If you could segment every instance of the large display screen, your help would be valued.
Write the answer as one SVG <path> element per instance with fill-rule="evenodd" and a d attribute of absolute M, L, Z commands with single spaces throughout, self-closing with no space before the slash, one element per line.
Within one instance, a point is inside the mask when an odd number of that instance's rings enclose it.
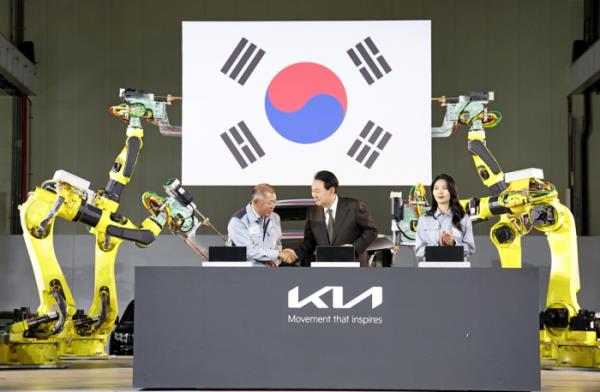
<path fill-rule="evenodd" d="M 313 21 L 307 22 L 183 22 L 183 92 L 182 180 L 185 185 L 252 185 L 263 182 L 279 185 L 308 185 L 317 171 L 325 169 L 335 173 L 343 185 L 409 185 L 431 181 L 431 34 L 429 21 Z"/>

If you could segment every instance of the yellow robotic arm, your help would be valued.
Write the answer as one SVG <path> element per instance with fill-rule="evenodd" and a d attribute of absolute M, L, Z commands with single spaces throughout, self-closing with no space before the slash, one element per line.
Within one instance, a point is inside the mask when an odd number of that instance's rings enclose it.
<path fill-rule="evenodd" d="M 432 137 L 447 137 L 457 130 L 460 123 L 469 126 L 468 143 L 478 174 L 483 183 L 491 192 L 492 196 L 460 201 L 474 221 L 498 215 L 499 221 L 491 228 L 490 237 L 498 251 L 502 268 L 521 268 L 521 237 L 534 229 L 545 232 L 551 253 L 551 269 L 545 310 L 540 314 L 540 347 L 542 360 L 549 360 L 558 366 L 600 367 L 600 348 L 596 340 L 600 329 L 594 313 L 580 308 L 577 297 L 580 286 L 578 263 L 577 240 L 574 219 L 568 208 L 560 203 L 555 187 L 541 178 L 527 176 L 507 182 L 500 166 L 487 148 L 485 142 L 485 128 L 493 127 L 501 120 L 501 114 L 487 111 L 487 104 L 493 100 L 493 93 L 473 93 L 457 98 L 438 98 L 434 100 L 447 107 L 443 126 L 432 129 Z"/>
<path fill-rule="evenodd" d="M 472 156 L 478 174 L 484 185 L 495 195 L 505 189 L 504 174 L 495 158 L 486 145 L 486 136 L 484 128 L 493 128 L 502 120 L 501 112 L 487 110 L 487 106 L 494 98 L 494 92 L 474 92 L 467 96 L 461 96 L 454 98 L 446 97 L 432 98 L 436 102 L 447 109 L 442 127 L 432 127 L 432 137 L 449 137 L 458 130 L 460 123 L 469 127 L 468 138 L 468 149 Z"/>
<path fill-rule="evenodd" d="M 111 107 L 111 112 L 127 123 L 125 145 L 115 160 L 109 173 L 109 180 L 105 188 L 97 192 L 89 191 L 89 182 L 64 171 L 57 171 L 53 179 L 36 188 L 20 208 L 21 223 L 23 234 L 34 272 L 40 298 L 40 304 L 36 314 L 11 325 L 9 337 L 0 340 L 0 364 L 21 365 L 52 365 L 58 363 L 58 355 L 85 357 L 106 356 L 105 349 L 107 339 L 118 313 L 118 306 L 114 270 L 114 264 L 119 246 L 123 240 L 133 241 L 140 246 L 149 246 L 159 234 L 161 227 L 153 217 L 148 218 L 138 227 L 118 211 L 122 191 L 131 179 L 143 142 L 142 119 L 156 124 L 164 135 L 177 136 L 181 133 L 180 127 L 170 126 L 166 112 L 166 105 L 170 105 L 175 98 L 171 97 L 162 98 L 136 90 L 122 89 L 120 93 L 121 105 Z M 95 280 L 94 299 L 87 316 L 76 310 L 76 305 L 54 251 L 53 232 L 56 217 L 75 222 L 79 221 L 87 225 L 91 234 L 95 235 Z"/>
<path fill-rule="evenodd" d="M 577 297 L 580 287 L 580 278 L 578 264 L 577 238 L 574 219 L 570 210 L 559 201 L 555 189 L 549 183 L 539 179 L 532 178 L 510 183 L 508 188 L 497 197 L 465 200 L 461 203 L 469 209 L 473 219 L 484 219 L 498 214 L 501 218 L 491 229 L 491 240 L 497 247 L 503 267 L 516 268 L 521 267 L 521 237 L 529 232 L 532 228 L 544 232 L 550 248 L 551 264 L 545 311 L 540 312 L 540 351 L 542 360 L 547 361 L 556 366 L 600 367 L 600 351 L 597 340 L 599 327 L 594 313 L 580 308 Z"/>

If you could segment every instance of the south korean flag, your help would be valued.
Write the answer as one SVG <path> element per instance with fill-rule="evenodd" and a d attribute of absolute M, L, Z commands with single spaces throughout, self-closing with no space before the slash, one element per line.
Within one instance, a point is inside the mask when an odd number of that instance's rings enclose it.
<path fill-rule="evenodd" d="M 407 185 L 431 181 L 431 50 L 429 21 L 323 21 L 319 22 L 183 22 L 183 97 L 182 179 L 186 185 L 253 185 L 264 181 L 278 185 L 308 185 L 316 171 L 325 169 L 334 172 L 344 185 Z"/>

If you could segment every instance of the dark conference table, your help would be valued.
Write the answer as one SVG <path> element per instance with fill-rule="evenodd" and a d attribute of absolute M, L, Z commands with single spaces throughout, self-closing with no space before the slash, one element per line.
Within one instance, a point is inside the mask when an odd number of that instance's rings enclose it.
<path fill-rule="evenodd" d="M 540 390 L 538 273 L 537 269 L 448 268 L 283 268 L 135 267 L 135 337 L 134 386 L 139 388 L 270 389 L 345 389 Z"/>

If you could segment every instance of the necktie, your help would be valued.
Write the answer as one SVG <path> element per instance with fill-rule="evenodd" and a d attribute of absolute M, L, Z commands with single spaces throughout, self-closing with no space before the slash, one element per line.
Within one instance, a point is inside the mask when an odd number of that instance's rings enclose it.
<path fill-rule="evenodd" d="M 333 216 L 332 209 L 328 209 L 327 212 L 328 216 L 327 229 L 328 237 L 330 244 L 331 244 L 333 240 L 334 228 L 334 220 Z"/>
<path fill-rule="evenodd" d="M 270 219 L 269 219 L 265 217 L 262 218 L 263 222 L 262 224 L 263 226 L 263 241 L 265 240 L 265 236 L 266 236 L 267 229 Z"/>

